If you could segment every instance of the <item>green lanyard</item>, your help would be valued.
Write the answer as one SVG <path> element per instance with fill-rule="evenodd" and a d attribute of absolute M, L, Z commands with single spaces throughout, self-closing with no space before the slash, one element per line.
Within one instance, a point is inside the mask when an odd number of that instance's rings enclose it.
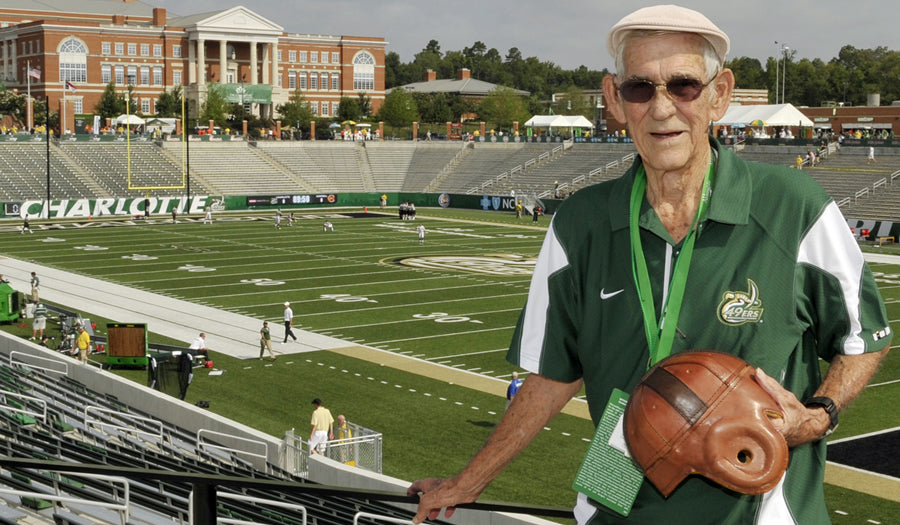
<path fill-rule="evenodd" d="M 682 249 L 676 261 L 669 291 L 664 303 L 661 320 L 657 321 L 656 313 L 649 275 L 640 237 L 639 217 L 646 187 L 646 174 L 643 165 L 638 167 L 633 185 L 630 204 L 630 229 L 633 273 L 642 310 L 646 335 L 650 352 L 648 368 L 666 357 L 670 354 L 684 296 L 685 288 L 695 241 L 698 233 L 698 225 L 703 219 L 708 209 L 715 169 L 715 164 L 711 163 L 704 180 L 700 202 L 690 230 L 684 241 Z"/>

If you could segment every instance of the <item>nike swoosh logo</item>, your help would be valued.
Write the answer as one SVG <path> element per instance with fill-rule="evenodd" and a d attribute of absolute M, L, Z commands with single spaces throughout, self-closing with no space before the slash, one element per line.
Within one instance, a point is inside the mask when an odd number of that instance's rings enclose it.
<path fill-rule="evenodd" d="M 604 300 L 609 299 L 625 291 L 623 290 L 625 289 L 620 289 L 620 290 L 608 293 L 606 293 L 604 289 L 601 289 L 600 296 L 601 300 Z"/>

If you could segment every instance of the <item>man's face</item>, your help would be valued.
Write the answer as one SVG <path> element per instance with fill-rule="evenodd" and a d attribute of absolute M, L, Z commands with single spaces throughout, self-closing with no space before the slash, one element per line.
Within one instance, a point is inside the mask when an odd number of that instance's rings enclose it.
<path fill-rule="evenodd" d="M 627 43 L 624 52 L 625 78 L 608 76 L 604 80 L 604 94 L 609 102 L 611 112 L 616 119 L 626 123 L 648 173 L 675 171 L 696 167 L 704 168 L 709 158 L 707 135 L 709 122 L 721 118 L 727 108 L 733 83 L 733 76 L 729 70 L 724 70 L 692 101 L 679 100 L 668 93 L 662 85 L 674 79 L 696 79 L 705 85 L 709 80 L 702 52 L 702 38 L 692 34 L 669 34 L 635 39 Z M 659 85 L 648 102 L 627 102 L 617 88 L 626 80 L 644 80 Z"/>

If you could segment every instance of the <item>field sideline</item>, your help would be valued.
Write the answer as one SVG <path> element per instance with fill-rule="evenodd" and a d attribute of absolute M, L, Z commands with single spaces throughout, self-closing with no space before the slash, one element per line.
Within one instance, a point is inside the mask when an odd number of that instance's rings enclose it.
<path fill-rule="evenodd" d="M 453 473 L 474 452 L 502 413 L 504 383 L 512 370 L 503 356 L 527 290 L 530 272 L 547 223 L 537 227 L 508 215 L 452 210 L 420 210 L 417 223 L 402 223 L 393 216 L 339 212 L 303 214 L 294 226 L 275 231 L 271 214 L 222 216 L 212 226 L 181 218 L 177 225 L 161 219 L 128 227 L 106 228 L 97 223 L 55 225 L 53 229 L 36 229 L 35 235 L 0 235 L 2 254 L 259 320 L 269 319 L 276 340 L 282 336 L 280 324 L 281 303 L 289 299 L 304 331 L 351 342 L 338 352 L 288 353 L 271 364 L 216 354 L 216 366 L 228 368 L 227 381 L 198 377 L 187 400 L 213 399 L 213 410 L 278 436 L 290 427 L 305 428 L 309 399 L 319 394 L 334 411 L 347 412 L 350 419 L 385 433 L 385 473 L 406 478 Z M 593 431 L 589 421 L 563 414 L 484 496 L 489 499 L 568 506 L 573 498 L 568 485 Z M 892 354 L 871 387 L 847 413 L 836 436 L 845 438 L 864 433 L 900 427 L 900 415 L 883 407 L 900 392 L 900 359 Z M 498 389 L 490 393 L 410 373 L 354 356 L 353 343 L 413 358 L 486 379 Z M 834 523 L 855 523 L 860 517 L 881 522 L 900 521 L 900 505 L 882 500 L 880 504 L 862 505 L 869 499 L 843 490 L 828 489 L 830 507 L 849 514 L 834 514 Z M 900 266 L 874 262 L 895 332 L 900 326 Z M 414 229 L 419 221 L 428 229 L 424 246 L 418 244 Z M 322 221 L 327 217 L 335 226 L 335 232 L 322 232 Z M 536 480 L 535 470 L 562 474 Z M 143 383 L 144 374 L 122 372 Z M 209 334 L 210 346 L 216 351 L 216 333 Z M 293 345 L 275 345 L 276 352 L 287 351 Z M 253 338 L 242 344 L 253 348 Z"/>

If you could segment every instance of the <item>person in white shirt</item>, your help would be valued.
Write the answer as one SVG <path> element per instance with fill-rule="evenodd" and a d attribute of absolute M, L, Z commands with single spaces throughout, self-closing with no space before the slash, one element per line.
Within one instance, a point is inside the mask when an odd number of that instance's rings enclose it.
<path fill-rule="evenodd" d="M 284 318 L 285 334 L 283 344 L 287 343 L 288 337 L 291 337 L 295 342 L 298 340 L 292 330 L 293 318 L 293 312 L 291 308 L 289 302 L 284 302 Z"/>

